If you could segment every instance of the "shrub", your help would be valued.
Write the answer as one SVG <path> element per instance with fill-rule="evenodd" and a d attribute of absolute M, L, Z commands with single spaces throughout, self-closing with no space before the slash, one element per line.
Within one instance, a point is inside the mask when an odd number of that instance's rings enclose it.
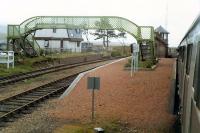
<path fill-rule="evenodd" d="M 111 54 L 112 57 L 122 56 L 120 52 L 121 51 L 112 51 Z"/>
<path fill-rule="evenodd" d="M 145 61 L 139 61 L 139 67 L 142 68 L 150 68 L 154 65 L 152 60 L 147 60 Z M 128 61 L 125 65 L 125 67 L 131 67 L 131 59 L 128 59 Z"/>
<path fill-rule="evenodd" d="M 151 60 L 146 60 L 143 65 L 144 68 L 151 68 L 153 65 L 153 61 Z"/>

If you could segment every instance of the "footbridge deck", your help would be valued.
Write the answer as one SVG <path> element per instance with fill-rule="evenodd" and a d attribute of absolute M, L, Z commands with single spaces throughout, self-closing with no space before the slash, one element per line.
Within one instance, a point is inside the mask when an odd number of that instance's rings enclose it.
<path fill-rule="evenodd" d="M 139 26 L 127 19 L 121 17 L 111 16 L 37 16 L 28 19 L 22 22 L 21 24 L 17 25 L 8 25 L 8 34 L 7 36 L 8 44 L 12 43 L 16 50 L 17 49 L 23 49 L 27 54 L 36 56 L 40 54 L 40 48 L 36 41 L 34 39 L 34 35 L 35 31 L 42 29 L 94 29 L 115 30 L 124 31 L 132 35 L 140 44 L 142 41 L 146 41 L 150 42 L 151 46 L 151 51 L 153 55 L 154 47 L 153 48 L 154 43 L 154 28 L 151 26 Z"/>

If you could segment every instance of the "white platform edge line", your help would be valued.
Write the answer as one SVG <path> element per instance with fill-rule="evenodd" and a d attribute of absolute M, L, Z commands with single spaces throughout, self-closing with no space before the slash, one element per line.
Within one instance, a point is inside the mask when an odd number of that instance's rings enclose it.
<path fill-rule="evenodd" d="M 90 72 L 94 71 L 103 67 L 105 67 L 114 63 L 121 61 L 125 59 L 129 58 L 131 57 L 127 57 L 117 60 L 114 61 L 110 63 L 102 65 L 91 70 L 89 70 L 85 72 L 79 74 L 71 84 L 66 90 L 59 98 L 60 99 L 62 99 L 66 96 L 74 89 L 77 84 L 81 79 L 81 78 L 85 76 L 85 74 L 89 73 Z"/>

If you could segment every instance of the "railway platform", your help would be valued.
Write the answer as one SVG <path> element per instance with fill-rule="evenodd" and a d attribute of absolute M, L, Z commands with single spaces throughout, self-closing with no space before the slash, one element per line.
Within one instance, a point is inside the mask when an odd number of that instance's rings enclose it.
<path fill-rule="evenodd" d="M 175 121 L 175 117 L 169 112 L 171 79 L 174 59 L 164 59 L 159 60 L 158 66 L 153 71 L 145 71 L 141 70 L 137 72 L 131 78 L 130 71 L 124 69 L 127 59 L 122 60 L 105 66 L 90 72 L 83 76 L 69 94 L 60 99 L 54 99 L 47 101 L 31 113 L 23 116 L 22 118 L 18 119 L 11 123 L 1 131 L 6 133 L 23 132 L 52 132 L 56 133 L 68 130 L 72 127 L 76 127 L 77 125 L 82 124 L 87 128 L 87 124 L 91 122 L 91 92 L 87 88 L 87 77 L 92 76 L 99 76 L 101 80 L 100 90 L 95 91 L 95 123 L 97 126 L 104 122 L 116 121 L 122 123 L 126 130 L 122 129 L 122 133 L 130 132 L 131 133 L 140 132 L 144 133 L 155 132 L 164 133 L 168 132 L 173 133 L 173 129 L 172 127 Z"/>
<path fill-rule="evenodd" d="M 136 72 L 131 78 L 130 71 L 124 70 L 124 66 L 127 61 L 127 59 L 101 68 L 86 74 L 80 81 L 69 95 L 65 96 L 62 100 L 58 101 L 57 108 L 53 111 L 54 116 L 58 118 L 62 118 L 70 120 L 81 120 L 82 122 L 86 122 L 90 121 L 91 115 L 91 92 L 87 88 L 87 77 L 95 76 L 99 76 L 101 80 L 100 90 L 95 91 L 95 108 L 96 120 L 99 121 L 107 119 L 118 119 L 123 122 L 139 128 L 143 130 L 155 129 L 155 131 L 166 130 L 171 130 L 175 119 L 170 113 L 169 109 L 169 105 L 171 78 L 174 60 L 175 59 L 164 59 L 164 58 L 159 61 L 158 66 L 155 70 L 151 71 L 142 71 Z"/>

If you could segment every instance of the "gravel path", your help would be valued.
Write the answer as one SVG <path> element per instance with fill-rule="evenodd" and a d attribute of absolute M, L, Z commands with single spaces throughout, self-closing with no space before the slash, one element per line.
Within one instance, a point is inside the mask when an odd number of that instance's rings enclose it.
<path fill-rule="evenodd" d="M 138 127 L 142 129 L 145 128 L 149 129 L 152 128 L 156 128 L 160 129 L 165 128 L 170 128 L 174 121 L 174 117 L 169 114 L 169 109 L 170 83 L 171 74 L 172 70 L 172 66 L 174 61 L 173 59 L 161 59 L 159 63 L 157 68 L 153 71 L 140 71 L 134 74 L 134 75 L 131 79 L 129 71 L 124 71 L 124 64 L 128 61 L 126 60 L 122 61 L 108 66 L 97 70 L 86 75 L 84 77 L 77 85 L 75 89 L 67 96 L 63 99 L 57 102 L 56 108 L 49 112 L 55 117 L 70 120 L 78 120 L 84 122 L 90 121 L 91 115 L 90 111 L 91 109 L 91 92 L 87 88 L 87 84 L 86 86 L 88 76 L 97 76 L 101 77 L 101 89 L 95 92 L 96 101 L 95 102 L 96 116 L 97 120 L 106 119 L 120 119 L 121 121 L 130 123 L 133 126 Z"/>

